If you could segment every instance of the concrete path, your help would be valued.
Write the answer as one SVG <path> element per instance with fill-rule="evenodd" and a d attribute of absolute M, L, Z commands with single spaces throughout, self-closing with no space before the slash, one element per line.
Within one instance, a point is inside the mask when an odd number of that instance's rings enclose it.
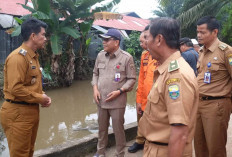
<path fill-rule="evenodd" d="M 127 142 L 125 150 L 125 157 L 142 157 L 143 151 L 141 150 L 135 153 L 128 153 L 128 151 L 127 151 L 129 146 L 133 145 L 134 141 L 135 140 Z M 114 152 L 115 150 L 115 146 L 113 147 L 111 147 L 107 149 L 106 153 L 106 157 L 113 157 Z M 94 153 L 90 154 L 85 157 L 93 157 L 94 155 Z"/>

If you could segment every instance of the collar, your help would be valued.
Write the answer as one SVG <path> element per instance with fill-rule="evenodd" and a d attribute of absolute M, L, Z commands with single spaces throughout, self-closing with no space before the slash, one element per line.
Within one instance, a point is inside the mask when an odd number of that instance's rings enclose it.
<path fill-rule="evenodd" d="M 208 49 L 210 52 L 214 52 L 218 46 L 219 44 L 219 39 L 217 38 L 211 45 L 207 50 L 204 45 L 203 49 L 205 53 Z"/>
<path fill-rule="evenodd" d="M 177 51 L 175 52 L 170 56 L 166 59 L 164 63 L 160 65 L 157 69 L 160 74 L 161 74 L 166 70 L 167 70 L 169 65 L 171 61 L 175 60 L 181 57 L 180 51 Z"/>
<path fill-rule="evenodd" d="M 22 48 L 26 50 L 30 57 L 33 58 L 36 56 L 38 57 L 39 56 L 38 53 L 35 52 L 30 48 L 23 43 L 21 46 Z"/>
<path fill-rule="evenodd" d="M 119 56 L 121 52 L 121 49 L 119 47 L 118 50 L 113 53 L 112 58 L 114 58 L 115 56 L 115 58 Z M 105 56 L 109 56 L 110 54 L 111 53 L 107 52 L 106 51 Z"/>

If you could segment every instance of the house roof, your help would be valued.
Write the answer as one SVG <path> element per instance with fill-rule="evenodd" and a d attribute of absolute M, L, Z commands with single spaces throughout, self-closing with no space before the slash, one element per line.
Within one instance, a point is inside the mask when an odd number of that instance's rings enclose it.
<path fill-rule="evenodd" d="M 112 28 L 116 28 L 122 30 L 132 30 L 141 31 L 148 25 L 150 21 L 148 20 L 134 17 L 123 15 L 123 19 L 121 20 L 107 20 L 109 21 L 103 20 L 95 20 L 93 24 L 94 25 L 98 25 L 104 27 Z M 25 2 L 25 0 L 0 0 L 1 2 L 0 9 L 1 7 L 0 14 L 6 14 L 11 15 L 22 16 L 30 13 L 29 11 L 23 8 L 21 7 L 23 6 L 16 4 L 19 3 L 24 4 Z M 31 5 L 31 1 L 29 0 L 28 4 L 29 6 Z"/>
<path fill-rule="evenodd" d="M 96 25 L 97 25 L 105 27 L 115 28 L 123 30 L 131 30 L 142 31 L 150 22 L 150 20 L 143 19 L 134 17 L 128 16 L 123 15 L 123 19 L 121 20 L 115 20 L 117 19 L 111 20 L 95 20 L 93 24 Z"/>
<path fill-rule="evenodd" d="M 0 9 L 0 13 L 4 14 L 13 15 L 20 16 L 28 14 L 29 14 L 31 13 L 27 10 L 21 7 L 23 6 L 20 5 L 16 3 L 25 4 L 25 0 L 0 0 L 1 1 L 0 4 L 1 2 Z M 29 0 L 28 4 L 30 5 L 31 2 Z"/>
<path fill-rule="evenodd" d="M 124 12 L 123 15 L 130 16 L 134 17 L 141 18 L 137 13 L 133 12 Z"/>

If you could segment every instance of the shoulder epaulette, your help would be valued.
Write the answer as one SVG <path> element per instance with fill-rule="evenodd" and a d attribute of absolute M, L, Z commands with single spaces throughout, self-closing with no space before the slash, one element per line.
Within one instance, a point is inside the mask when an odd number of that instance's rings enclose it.
<path fill-rule="evenodd" d="M 27 51 L 24 49 L 20 49 L 19 54 L 23 55 L 24 57 L 26 55 Z"/>
<path fill-rule="evenodd" d="M 121 50 L 122 53 L 128 55 L 126 56 L 131 56 L 128 52 Z"/>
<path fill-rule="evenodd" d="M 172 60 L 174 61 L 171 61 L 168 68 L 168 72 L 171 72 L 176 70 L 179 69 L 179 65 L 177 60 Z"/>
<path fill-rule="evenodd" d="M 220 48 L 223 52 L 228 46 L 224 44 L 221 44 L 217 47 L 219 47 L 219 50 Z"/>

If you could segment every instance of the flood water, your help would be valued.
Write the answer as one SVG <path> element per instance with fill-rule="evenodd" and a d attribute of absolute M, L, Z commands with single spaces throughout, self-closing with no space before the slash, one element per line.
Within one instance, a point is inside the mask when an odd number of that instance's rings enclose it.
<path fill-rule="evenodd" d="M 38 133 L 35 148 L 37 150 L 42 149 L 58 144 L 60 144 L 68 140 L 76 139 L 81 138 L 88 135 L 92 133 L 96 133 L 98 129 L 97 118 L 97 106 L 93 102 L 93 92 L 92 87 L 89 80 L 85 81 L 75 81 L 71 87 L 63 88 L 56 89 L 47 91 L 46 94 L 52 98 L 52 105 L 48 108 L 40 108 L 40 121 Z M 135 103 L 135 87 L 134 90 L 128 93 L 127 98 L 127 104 L 125 116 L 125 124 L 128 124 L 137 121 Z M 8 151 L 6 139 L 4 141 L 0 141 L 2 143 L 7 147 L 0 155 L 3 157 L 8 156 Z M 2 104 L 2 100 L 0 103 Z"/>

